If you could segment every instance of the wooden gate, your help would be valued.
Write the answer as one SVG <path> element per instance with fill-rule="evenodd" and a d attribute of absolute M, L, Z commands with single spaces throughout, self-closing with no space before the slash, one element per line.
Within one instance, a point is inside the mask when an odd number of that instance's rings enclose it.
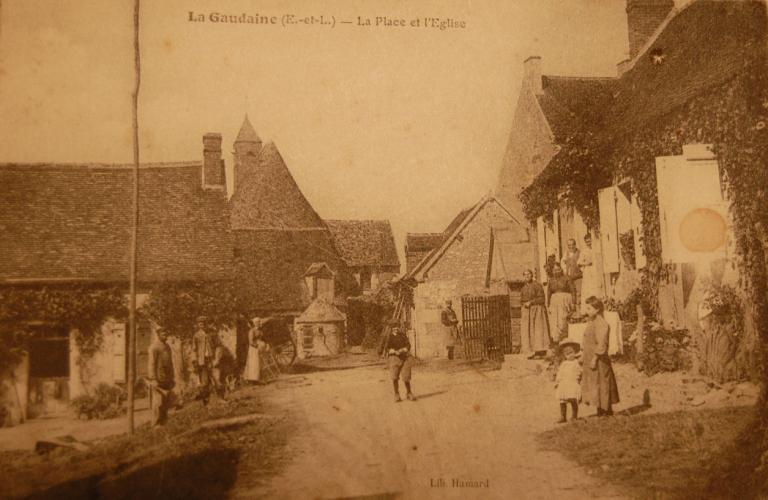
<path fill-rule="evenodd" d="M 508 295 L 478 296 L 462 297 L 462 341 L 464 349 L 464 357 L 468 359 L 503 359 L 503 355 L 512 353 L 519 348 L 519 304 L 513 308 L 513 294 Z M 517 328 L 512 327 L 515 320 Z"/>

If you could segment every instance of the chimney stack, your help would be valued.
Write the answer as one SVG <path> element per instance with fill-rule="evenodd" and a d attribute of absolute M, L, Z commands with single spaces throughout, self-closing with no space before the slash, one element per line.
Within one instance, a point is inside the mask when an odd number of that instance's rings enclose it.
<path fill-rule="evenodd" d="M 203 144 L 204 148 L 203 153 L 202 182 L 203 188 L 208 188 L 223 189 L 225 186 L 225 175 L 224 162 L 222 158 L 222 152 L 221 148 L 222 138 L 221 134 L 215 133 L 206 133 L 203 137 Z"/>
<path fill-rule="evenodd" d="M 529 56 L 524 62 L 524 82 L 530 86 L 535 95 L 543 95 L 541 64 L 541 56 Z"/>
<path fill-rule="evenodd" d="M 669 14 L 675 7 L 674 0 L 627 0 L 626 6 L 628 30 L 629 48 L 629 55 L 630 59 L 634 59 L 646 43 Z"/>

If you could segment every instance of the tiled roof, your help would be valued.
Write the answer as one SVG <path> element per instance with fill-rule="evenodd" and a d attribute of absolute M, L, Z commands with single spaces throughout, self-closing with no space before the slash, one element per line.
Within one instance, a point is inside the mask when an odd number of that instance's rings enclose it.
<path fill-rule="evenodd" d="M 128 279 L 133 175 L 130 166 L 102 165 L 0 164 L 0 184 L 3 188 L 0 205 L 0 280 L 49 280 L 122 281 Z M 140 171 L 140 221 L 138 237 L 138 277 L 139 281 L 220 279 L 231 275 L 232 251 L 228 224 L 229 212 L 223 190 L 203 190 L 201 186 L 201 162 L 143 165 Z"/>
<path fill-rule="evenodd" d="M 385 220 L 327 220 L 325 221 L 334 237 L 335 242 L 338 249 L 348 266 L 397 267 L 399 270 L 400 265 L 393 233 L 389 221 Z"/>
<path fill-rule="evenodd" d="M 611 92 L 616 78 L 542 76 L 543 95 L 536 96 L 540 106 L 555 137 L 555 142 L 560 143 L 564 142 L 571 132 L 584 125 L 599 125 L 602 115 L 612 98 Z"/>
<path fill-rule="evenodd" d="M 758 54 L 766 48 L 766 5 L 764 1 L 750 0 L 733 1 L 699 0 L 682 9 L 669 23 L 637 61 L 632 69 L 624 74 L 615 89 L 615 102 L 612 108 L 607 128 L 620 127 L 624 130 L 632 130 L 674 110 L 696 96 L 717 85 L 724 83 L 741 72 L 748 71 L 745 64 L 751 56 Z M 661 57 L 661 64 L 654 63 L 653 54 Z"/>
<path fill-rule="evenodd" d="M 407 233 L 406 238 L 406 247 L 408 252 L 415 251 L 430 251 L 440 244 L 444 237 L 444 233 Z"/>
<path fill-rule="evenodd" d="M 342 322 L 346 320 L 345 315 L 338 310 L 334 305 L 323 299 L 318 298 L 311 303 L 307 308 L 296 320 L 296 322 L 313 323 Z"/>
<path fill-rule="evenodd" d="M 230 200 L 232 229 L 250 229 L 325 228 L 324 224 L 300 190 L 275 145 L 271 142 L 264 146 L 260 154 L 259 164 L 247 173 Z"/>
<path fill-rule="evenodd" d="M 285 231 L 277 230 L 242 230 L 234 231 L 236 245 L 237 275 L 238 286 L 253 310 L 284 311 L 303 311 L 310 303 L 309 292 L 305 284 L 305 273 L 314 263 L 323 262 L 336 274 L 336 305 L 343 305 L 345 296 L 357 293 L 344 263 L 336 251 L 331 234 L 327 229 L 317 230 Z"/>

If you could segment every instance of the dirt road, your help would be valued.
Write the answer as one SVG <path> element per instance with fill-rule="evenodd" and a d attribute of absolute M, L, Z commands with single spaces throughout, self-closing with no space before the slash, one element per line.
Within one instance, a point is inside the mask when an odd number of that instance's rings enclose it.
<path fill-rule="evenodd" d="M 537 434 L 552 427 L 559 414 L 551 383 L 531 369 L 531 362 L 520 359 L 509 370 L 481 372 L 470 370 L 450 374 L 432 371 L 416 371 L 414 389 L 420 397 L 418 401 L 394 403 L 384 366 L 322 372 L 290 377 L 271 386 L 264 392 L 270 403 L 296 414 L 300 426 L 289 442 L 290 461 L 283 473 L 259 490 L 235 488 L 235 497 L 267 496 L 273 498 L 331 498 L 378 495 L 382 498 L 559 498 L 618 498 L 616 492 L 558 454 L 540 451 L 534 441 Z"/>

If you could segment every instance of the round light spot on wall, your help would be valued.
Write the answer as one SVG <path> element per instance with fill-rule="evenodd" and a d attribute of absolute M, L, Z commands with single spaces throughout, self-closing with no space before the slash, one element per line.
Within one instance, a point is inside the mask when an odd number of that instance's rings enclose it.
<path fill-rule="evenodd" d="M 679 229 L 680 240 L 686 249 L 693 252 L 700 252 L 704 253 L 714 251 L 725 245 L 727 227 L 724 219 L 717 211 L 707 208 L 696 208 L 685 215 L 680 224 Z"/>

